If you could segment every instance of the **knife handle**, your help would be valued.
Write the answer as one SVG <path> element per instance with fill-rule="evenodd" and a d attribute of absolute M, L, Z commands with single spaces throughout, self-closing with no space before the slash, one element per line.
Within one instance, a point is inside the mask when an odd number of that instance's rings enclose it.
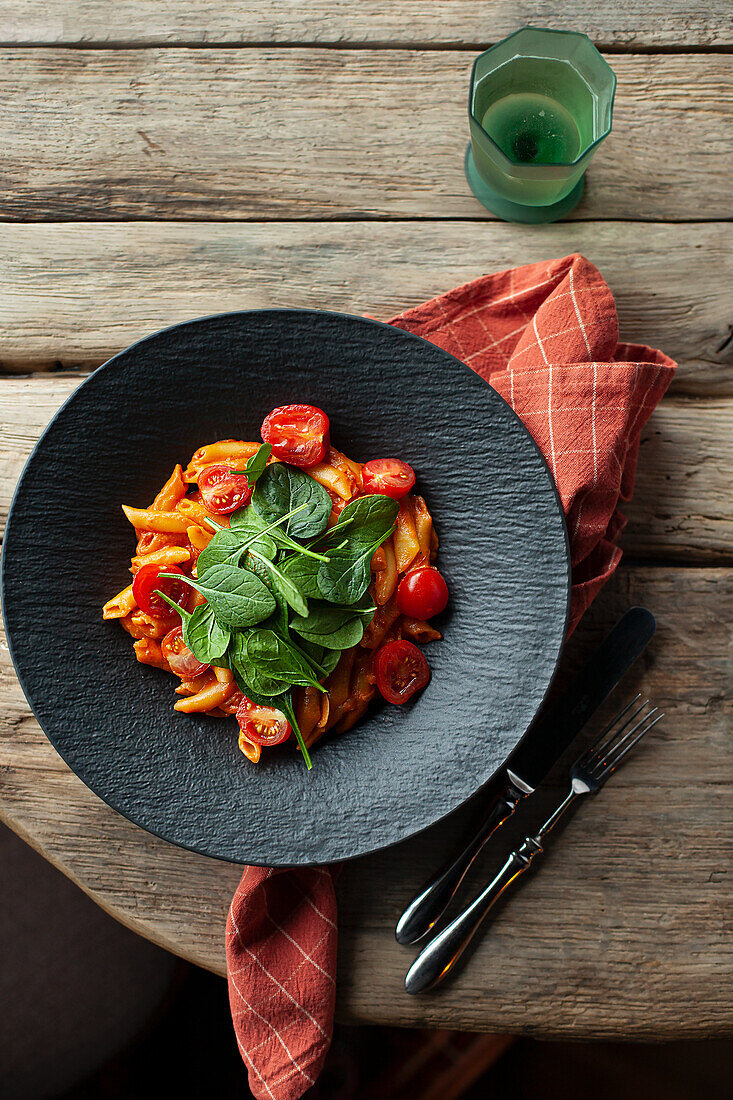
<path fill-rule="evenodd" d="M 500 792 L 491 799 L 485 816 L 479 828 L 464 847 L 430 879 L 404 911 L 396 927 L 395 936 L 400 944 L 407 945 L 415 942 L 428 933 L 442 914 L 460 885 L 470 866 L 489 838 L 514 811 L 523 794 L 515 789 L 508 780 Z"/>
<path fill-rule="evenodd" d="M 439 983 L 448 973 L 465 949 L 492 907 L 509 885 L 528 869 L 534 857 L 543 851 L 538 838 L 527 837 L 521 847 L 510 854 L 502 868 L 481 894 L 450 924 L 429 943 L 417 957 L 407 973 L 405 980 L 406 991 L 411 994 L 417 994 Z"/>

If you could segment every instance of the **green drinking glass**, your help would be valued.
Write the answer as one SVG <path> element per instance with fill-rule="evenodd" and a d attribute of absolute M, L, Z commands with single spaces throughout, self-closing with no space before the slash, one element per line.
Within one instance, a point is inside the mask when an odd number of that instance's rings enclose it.
<path fill-rule="evenodd" d="M 465 155 L 465 175 L 474 194 L 486 208 L 504 220 L 536 224 L 550 222 L 570 212 L 580 200 L 584 187 L 584 174 L 596 148 L 611 130 L 616 75 L 585 34 L 525 27 L 478 56 L 472 70 L 468 105 L 471 140 Z"/>

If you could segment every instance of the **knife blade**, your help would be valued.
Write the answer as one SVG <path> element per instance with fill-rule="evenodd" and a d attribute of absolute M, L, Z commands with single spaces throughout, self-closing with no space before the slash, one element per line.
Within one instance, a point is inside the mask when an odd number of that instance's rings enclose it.
<path fill-rule="evenodd" d="M 654 616 L 644 607 L 633 607 L 623 616 L 583 667 L 569 687 L 556 702 L 542 712 L 507 761 L 506 772 L 510 780 L 525 794 L 531 794 L 595 711 L 605 700 L 619 680 L 640 654 L 657 629 Z"/>
<path fill-rule="evenodd" d="M 512 814 L 521 800 L 531 794 L 644 649 L 656 630 L 655 617 L 644 607 L 633 607 L 625 613 L 560 697 L 542 711 L 491 783 L 489 801 L 483 820 L 468 842 L 423 888 L 402 913 L 395 932 L 398 942 L 405 945 L 414 943 L 428 933 L 442 914 L 461 883 L 473 861 L 489 838 Z"/>

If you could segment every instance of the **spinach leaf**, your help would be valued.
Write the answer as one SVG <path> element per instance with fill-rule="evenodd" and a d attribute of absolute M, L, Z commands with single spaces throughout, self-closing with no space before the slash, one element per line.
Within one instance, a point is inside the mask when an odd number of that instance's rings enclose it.
<path fill-rule="evenodd" d="M 281 516 L 271 524 L 250 505 L 233 513 L 230 520 L 232 529 L 238 530 L 246 528 L 253 533 L 258 530 L 266 532 L 269 539 L 276 548 L 294 551 L 321 561 L 326 557 L 297 542 L 284 532 L 284 526 L 289 519 L 298 512 L 306 512 L 308 505 L 304 503 L 297 508 Z M 267 556 L 272 560 L 276 554 L 268 552 Z"/>
<path fill-rule="evenodd" d="M 329 601 L 338 604 L 351 604 L 360 599 L 367 590 L 371 577 L 370 562 L 375 548 L 368 547 L 364 550 L 355 552 L 349 549 L 335 551 L 329 555 L 328 562 L 320 564 L 317 581 L 322 597 Z"/>
<path fill-rule="evenodd" d="M 361 545 L 357 542 L 345 548 L 331 551 L 326 562 L 320 564 L 317 579 L 317 584 L 323 597 L 332 603 L 345 604 L 353 604 L 363 596 L 369 585 L 371 578 L 370 564 L 373 553 L 394 528 L 390 527 L 386 533 L 381 534 L 373 544 Z"/>
<path fill-rule="evenodd" d="M 246 475 L 249 487 L 254 489 L 257 479 L 261 476 L 265 469 L 273 447 L 269 444 L 263 443 L 254 455 L 249 458 L 243 470 L 234 472 Z"/>
<path fill-rule="evenodd" d="M 322 594 L 318 584 L 318 574 L 322 561 L 301 555 L 292 555 L 282 565 L 283 572 L 296 584 L 305 597 L 321 598 Z"/>
<path fill-rule="evenodd" d="M 282 697 L 282 703 L 280 709 L 285 713 L 289 720 L 295 736 L 302 753 L 304 761 L 308 770 L 311 770 L 313 766 L 309 753 L 296 719 L 293 706 L 291 692 Z"/>
<path fill-rule="evenodd" d="M 223 529 L 215 535 L 201 552 L 197 561 L 197 571 L 202 574 L 215 565 L 224 564 L 238 566 L 244 549 L 242 539 L 227 529 Z"/>
<path fill-rule="evenodd" d="M 363 620 L 364 612 L 350 607 L 338 607 L 322 602 L 315 602 L 310 605 L 310 615 L 306 618 L 295 616 L 291 622 L 291 628 L 308 641 L 320 645 L 329 650 L 339 650 L 351 647 L 359 642 L 363 636 L 364 626 Z"/>
<path fill-rule="evenodd" d="M 252 499 L 252 507 L 269 523 L 302 505 L 306 506 L 302 511 L 291 517 L 285 529 L 286 533 L 293 538 L 312 538 L 325 530 L 332 507 L 331 498 L 325 489 L 305 472 L 282 463 L 276 463 L 269 466 L 258 481 Z"/>
<path fill-rule="evenodd" d="M 307 601 L 296 584 L 279 569 L 276 565 L 257 553 L 254 548 L 250 547 L 250 555 L 261 563 L 270 573 L 270 587 L 278 593 L 298 615 L 305 617 L 309 614 Z"/>
<path fill-rule="evenodd" d="M 247 654 L 247 645 L 248 635 L 244 633 L 235 633 L 232 637 L 227 654 L 238 685 L 245 695 L 254 702 L 258 701 L 257 697 L 270 699 L 289 690 L 290 685 L 281 679 L 272 677 L 252 664 Z"/>
<path fill-rule="evenodd" d="M 308 641 L 304 638 L 300 638 L 299 648 L 318 669 L 318 675 L 321 682 L 333 672 L 340 658 L 342 650 L 329 650 L 320 645 Z"/>
<path fill-rule="evenodd" d="M 257 672 L 268 676 L 274 680 L 283 680 L 292 685 L 312 686 L 324 691 L 320 686 L 309 663 L 298 652 L 296 647 L 292 646 L 272 630 L 265 628 L 259 628 L 247 634 L 246 649 L 246 656 L 249 663 Z"/>
<path fill-rule="evenodd" d="M 207 598 L 219 623 L 233 630 L 241 630 L 259 623 L 274 612 L 276 605 L 273 596 L 264 584 L 253 572 L 225 564 L 212 566 L 195 581 L 186 577 L 185 581 Z M 170 576 L 180 580 L 180 574 Z"/>
<path fill-rule="evenodd" d="M 374 544 L 378 545 L 389 535 L 394 524 L 399 510 L 399 503 L 391 498 L 380 494 L 370 494 L 356 499 L 345 506 L 341 512 L 336 523 L 329 533 L 337 542 L 342 533 L 339 528 L 347 528 L 342 532 L 349 539 L 349 546 L 358 547 Z"/>
<path fill-rule="evenodd" d="M 230 631 L 219 624 L 216 620 L 211 603 L 196 607 L 183 626 L 183 640 L 198 660 L 206 664 L 216 664 L 224 655 L 230 640 Z"/>
<path fill-rule="evenodd" d="M 262 562 L 259 557 L 254 557 L 248 554 L 247 565 L 263 582 L 275 599 L 276 609 L 273 615 L 267 620 L 267 624 L 278 630 L 281 635 L 288 637 L 289 605 L 282 594 L 276 586 L 272 575 Z"/>
<path fill-rule="evenodd" d="M 199 661 L 208 664 L 222 661 L 230 639 L 230 631 L 220 626 L 216 621 L 210 604 L 200 605 L 190 613 L 171 600 L 165 593 L 156 590 L 156 593 L 180 615 L 182 623 L 182 638 L 185 644 Z"/>

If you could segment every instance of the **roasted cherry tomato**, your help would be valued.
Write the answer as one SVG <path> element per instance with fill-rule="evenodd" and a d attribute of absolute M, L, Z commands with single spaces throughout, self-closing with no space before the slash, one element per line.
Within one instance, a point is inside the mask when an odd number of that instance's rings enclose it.
<path fill-rule="evenodd" d="M 161 650 L 172 671 L 184 680 L 191 680 L 203 674 L 210 666 L 199 661 L 185 644 L 182 635 L 182 627 L 179 625 L 166 634 L 161 643 Z"/>
<path fill-rule="evenodd" d="M 412 618 L 423 620 L 429 619 L 442 611 L 446 607 L 449 596 L 447 584 L 438 570 L 432 567 L 422 567 L 407 573 L 398 586 L 397 595 L 397 603 L 400 612 Z"/>
<path fill-rule="evenodd" d="M 244 474 L 236 473 L 228 466 L 220 464 L 204 467 L 198 478 L 198 485 L 203 503 L 209 511 L 219 514 L 228 514 L 249 504 L 252 496 L 252 491 Z"/>
<path fill-rule="evenodd" d="M 186 606 L 190 593 L 190 588 L 184 581 L 159 577 L 160 574 L 175 574 L 184 577 L 183 571 L 176 566 L 163 566 L 149 564 L 142 567 L 135 576 L 133 582 L 133 595 L 138 606 L 141 610 L 154 617 L 174 620 L 177 613 L 156 593 L 159 589 L 175 603 L 182 607 Z"/>
<path fill-rule="evenodd" d="M 237 711 L 237 718 L 241 731 L 248 740 L 263 746 L 274 746 L 286 741 L 291 735 L 291 726 L 285 715 L 275 708 L 256 704 L 244 696 Z"/>
<path fill-rule="evenodd" d="M 271 445 L 273 455 L 280 460 L 301 468 L 309 468 L 323 461 L 329 446 L 329 419 L 323 411 L 316 407 L 308 405 L 293 404 L 276 408 L 266 417 L 262 425 L 261 433 L 263 441 Z"/>
<path fill-rule="evenodd" d="M 411 466 L 402 460 L 391 458 L 370 460 L 362 467 L 362 476 L 364 492 L 368 494 L 382 494 L 398 500 L 405 496 L 415 484 L 415 473 Z"/>
<path fill-rule="evenodd" d="M 404 640 L 396 640 L 383 646 L 376 654 L 375 669 L 377 685 L 384 698 L 389 702 L 396 704 L 403 704 L 417 692 L 425 687 L 430 677 L 428 662 L 422 652 L 411 642 Z"/>

